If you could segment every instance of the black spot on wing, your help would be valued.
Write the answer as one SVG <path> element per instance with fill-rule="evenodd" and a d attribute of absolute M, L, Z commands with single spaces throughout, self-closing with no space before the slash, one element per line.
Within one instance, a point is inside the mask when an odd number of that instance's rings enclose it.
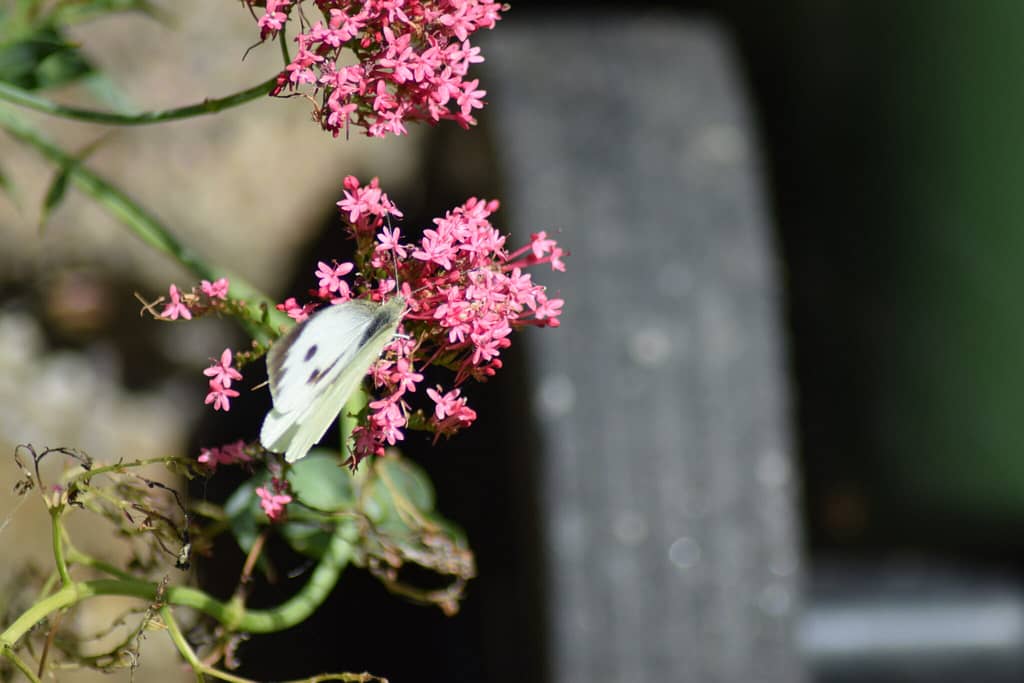
<path fill-rule="evenodd" d="M 371 321 L 363 333 L 359 341 L 360 348 L 368 342 L 382 330 L 387 328 L 394 324 L 393 316 L 382 306 L 375 312 Z"/>
<path fill-rule="evenodd" d="M 287 356 L 288 349 L 294 344 L 300 335 L 304 324 L 300 324 L 281 337 L 275 342 L 267 356 L 267 365 L 268 373 L 271 378 L 279 377 L 282 375 L 284 362 Z"/>
<path fill-rule="evenodd" d="M 267 355 L 266 359 L 268 375 L 270 381 L 272 394 L 275 395 L 286 374 L 284 366 L 291 349 L 301 338 L 306 328 L 308 320 L 298 324 L 276 340 Z M 313 344 L 311 348 L 315 349 L 317 344 Z"/>
<path fill-rule="evenodd" d="M 328 367 L 321 371 L 319 370 L 313 372 L 308 381 L 311 384 L 318 380 L 321 377 L 326 375 L 332 371 L 341 359 L 339 357 L 334 360 Z"/>
<path fill-rule="evenodd" d="M 306 362 L 310 361 L 316 354 L 318 347 L 315 343 L 307 349 L 304 359 L 305 363 Z"/>

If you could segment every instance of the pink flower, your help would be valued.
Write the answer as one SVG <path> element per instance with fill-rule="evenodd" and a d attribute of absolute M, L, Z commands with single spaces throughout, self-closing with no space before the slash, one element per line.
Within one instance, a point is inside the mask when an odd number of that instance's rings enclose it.
<path fill-rule="evenodd" d="M 552 270 L 561 272 L 565 272 L 565 266 L 561 258 L 565 253 L 560 247 L 553 247 L 550 259 Z"/>
<path fill-rule="evenodd" d="M 468 34 L 476 30 L 476 25 L 468 11 L 470 3 L 463 3 L 460 8 L 458 3 L 451 3 L 457 8 L 455 13 L 451 14 L 444 14 L 439 17 L 439 23 L 447 27 L 461 40 L 465 40 Z"/>
<path fill-rule="evenodd" d="M 235 398 L 239 396 L 239 392 L 224 386 L 217 380 L 211 380 L 209 383 L 209 392 L 203 402 L 208 405 L 212 403 L 214 410 L 222 410 L 226 411 L 230 410 L 230 399 Z"/>
<path fill-rule="evenodd" d="M 438 434 L 452 434 L 460 428 L 470 424 L 476 419 L 477 415 L 475 411 L 468 407 L 466 398 L 460 396 L 460 389 L 455 389 L 445 394 L 440 394 L 441 386 L 436 389 L 427 389 L 427 394 L 435 403 L 433 421 Z"/>
<path fill-rule="evenodd" d="M 421 241 L 421 248 L 414 251 L 412 255 L 415 259 L 433 262 L 448 270 L 452 267 L 451 258 L 455 256 L 455 248 L 445 235 L 438 231 L 428 229 L 424 231 L 424 235 Z"/>
<path fill-rule="evenodd" d="M 218 465 L 230 465 L 238 463 L 247 463 L 252 461 L 252 457 L 244 452 L 245 443 L 241 440 L 216 448 L 202 448 L 197 461 L 214 470 Z"/>
<path fill-rule="evenodd" d="M 282 520 L 286 512 L 286 506 L 294 499 L 286 493 L 288 489 L 288 483 L 274 476 L 268 487 L 258 487 L 254 490 L 260 500 L 260 505 L 270 521 L 275 522 Z"/>
<path fill-rule="evenodd" d="M 368 186 L 360 186 L 358 180 L 353 176 L 347 176 L 344 181 L 344 199 L 336 203 L 340 211 L 348 214 L 348 220 L 357 232 L 362 232 L 368 229 L 375 230 L 383 221 L 384 216 L 391 215 L 399 218 L 403 215 L 385 193 L 379 189 L 379 179 L 373 178 Z"/>
<path fill-rule="evenodd" d="M 561 310 L 564 304 L 563 299 L 548 299 L 545 297 L 538 297 L 537 305 L 534 311 L 536 319 L 549 320 L 553 320 L 552 326 L 558 326 L 557 318 L 561 314 Z"/>
<path fill-rule="evenodd" d="M 408 122 L 422 121 L 433 124 L 449 119 L 464 127 L 476 123 L 470 113 L 483 106 L 484 91 L 478 89 L 478 81 L 466 79 L 470 66 L 484 59 L 468 39 L 474 32 L 493 28 L 505 5 L 484 0 L 375 0 L 371 2 L 314 2 L 323 19 L 311 19 L 302 10 L 301 0 L 246 0 L 251 6 L 266 5 L 257 22 L 262 40 L 276 36 L 295 15 L 301 17 L 295 30 L 296 53 L 279 75 L 272 95 L 282 95 L 285 91 L 302 92 L 318 103 L 314 114 L 321 127 L 336 137 L 353 125 L 363 128 L 369 136 L 405 135 Z M 348 56 L 354 54 L 357 64 L 344 66 Z"/>
<path fill-rule="evenodd" d="M 545 262 L 564 269 L 563 250 L 543 232 L 535 233 L 527 244 L 511 252 L 506 246 L 506 238 L 489 220 L 499 206 L 498 201 L 472 198 L 433 221 L 433 226 L 411 244 L 403 244 L 401 230 L 383 219 L 401 214 L 374 180 L 365 186 L 350 176 L 344 180 L 345 198 L 338 204 L 356 248 L 353 264 L 347 264 L 344 273 L 322 261 L 317 271 L 320 297 L 327 298 L 343 274 L 358 273 L 348 293 L 356 299 L 386 301 L 396 293 L 396 271 L 406 308 L 397 338 L 388 343 L 368 371 L 378 396 L 353 432 L 353 452 L 348 464 L 354 468 L 364 457 L 384 455 L 386 447 L 403 440 L 408 429 L 432 432 L 436 437 L 452 435 L 476 421 L 477 413 L 470 406 L 459 385 L 469 380 L 483 381 L 503 367 L 502 353 L 512 344 L 513 333 L 528 327 L 557 327 L 565 301 L 549 297 L 544 286 L 534 281 L 529 269 Z M 453 386 L 447 392 L 439 387 L 425 391 L 432 408 L 414 406 L 426 370 L 431 365 L 453 372 Z M 292 299 L 284 309 L 303 310 Z"/>
<path fill-rule="evenodd" d="M 209 383 L 209 391 L 204 402 L 208 405 L 212 403 L 215 410 L 230 411 L 230 399 L 240 396 L 238 392 L 230 388 L 232 381 L 241 380 L 243 375 L 233 366 L 232 354 L 230 349 L 224 349 L 219 360 L 213 360 L 211 366 L 204 370 L 204 375 L 210 378 Z"/>
<path fill-rule="evenodd" d="M 376 238 L 379 243 L 375 248 L 375 252 L 390 251 L 394 253 L 397 258 L 407 258 L 407 252 L 406 247 L 400 243 L 400 232 L 399 228 L 393 228 L 384 227 Z"/>
<path fill-rule="evenodd" d="M 394 399 L 389 398 L 382 400 L 370 402 L 369 407 L 371 411 L 369 420 L 371 425 L 378 433 L 380 441 L 393 445 L 400 440 L 404 440 L 402 429 L 408 423 L 403 410 Z"/>
<path fill-rule="evenodd" d="M 530 247 L 536 259 L 541 259 L 547 253 L 551 252 L 556 245 L 555 241 L 547 238 L 547 234 L 544 230 L 540 232 L 531 234 L 531 238 Z"/>
<path fill-rule="evenodd" d="M 215 469 L 220 460 L 220 451 L 216 448 L 204 448 L 206 447 L 200 449 L 200 454 L 197 460 L 211 469 Z"/>
<path fill-rule="evenodd" d="M 342 298 L 347 298 L 349 295 L 349 287 L 347 282 L 342 279 L 342 277 L 352 271 L 354 267 L 352 263 L 342 263 L 337 265 L 333 268 L 321 260 L 318 264 L 318 268 L 315 274 L 319 279 L 319 285 L 321 289 L 325 289 L 329 292 L 336 292 Z"/>
<path fill-rule="evenodd" d="M 186 304 L 182 302 L 180 293 L 175 285 L 172 283 L 169 287 L 170 302 L 166 305 L 161 313 L 161 317 L 167 319 L 174 320 L 180 317 L 186 320 L 191 320 L 192 314 Z"/>
<path fill-rule="evenodd" d="M 281 304 L 277 304 L 275 308 L 286 313 L 286 314 L 297 322 L 302 322 L 309 318 L 309 314 L 316 308 L 316 304 L 307 304 L 300 306 L 294 297 L 290 297 Z"/>
<path fill-rule="evenodd" d="M 358 426 L 353 431 L 353 454 L 347 463 L 353 470 L 364 457 L 372 456 L 383 456 L 385 452 L 383 440 L 376 431 L 366 426 Z"/>
<path fill-rule="evenodd" d="M 258 25 L 261 29 L 261 39 L 265 39 L 269 35 L 273 35 L 282 29 L 284 24 L 288 20 L 288 15 L 280 10 L 286 8 L 291 4 L 291 0 L 266 0 L 265 7 L 265 12 L 263 16 L 258 19 Z"/>
<path fill-rule="evenodd" d="M 242 376 L 240 372 L 232 366 L 233 359 L 231 350 L 227 348 L 222 352 L 219 360 L 213 360 L 211 366 L 204 370 L 203 374 L 211 378 L 211 383 L 216 382 L 225 388 L 230 387 L 233 380 L 241 380 Z"/>
<path fill-rule="evenodd" d="M 468 117 L 471 113 L 473 109 L 481 109 L 484 105 L 482 98 L 486 95 L 486 91 L 476 89 L 479 83 L 479 79 L 473 79 L 475 80 L 463 83 L 462 92 L 457 96 L 457 101 L 460 107 L 462 115 Z"/>
<path fill-rule="evenodd" d="M 388 378 L 388 382 L 395 387 L 395 393 L 399 395 L 407 391 L 414 392 L 416 388 L 416 383 L 423 381 L 423 375 L 413 371 L 412 364 L 408 358 L 399 358 L 394 365 L 393 369 Z"/>
<path fill-rule="evenodd" d="M 565 265 L 561 258 L 568 253 L 556 245 L 555 241 L 547 238 L 546 232 L 541 232 L 531 235 L 531 243 L 525 247 L 511 254 L 509 258 L 516 267 L 546 263 L 550 263 L 553 271 L 565 272 Z M 526 258 L 521 258 L 529 251 L 533 252 Z"/>
<path fill-rule="evenodd" d="M 215 299 L 226 300 L 229 288 L 229 282 L 227 278 L 220 278 L 212 283 L 206 280 L 202 280 L 200 284 L 201 291 L 208 296 L 211 300 Z"/>

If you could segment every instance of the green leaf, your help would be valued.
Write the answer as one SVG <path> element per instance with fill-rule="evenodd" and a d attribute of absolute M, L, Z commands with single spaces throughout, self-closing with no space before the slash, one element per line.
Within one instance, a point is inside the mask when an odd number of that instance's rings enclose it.
<path fill-rule="evenodd" d="M 124 12 L 139 12 L 159 21 L 170 22 L 169 14 L 148 0 L 80 0 L 79 2 L 67 3 L 60 7 L 54 12 L 53 21 L 60 25 L 68 25 L 96 19 L 103 15 Z"/>
<path fill-rule="evenodd" d="M 328 451 L 316 448 L 306 457 L 293 465 L 288 476 L 296 503 L 289 506 L 287 520 L 278 526 L 280 534 L 297 553 L 318 559 L 327 547 L 334 525 L 339 522 L 336 516 L 320 512 L 333 513 L 352 510 L 356 500 L 351 474 L 337 466 L 337 459 Z M 268 521 L 254 489 L 266 485 L 269 477 L 264 471 L 241 485 L 225 504 L 225 511 L 230 521 L 230 528 L 242 551 L 248 552 Z"/>
<path fill-rule="evenodd" d="M 59 31 L 52 27 L 40 27 L 33 32 L 0 46 L 0 81 L 7 82 L 27 90 L 40 90 L 71 82 L 94 72 L 94 68 L 76 47 L 65 39 Z"/>
<path fill-rule="evenodd" d="M 367 488 L 367 495 L 363 503 L 363 508 L 367 515 L 374 523 L 381 524 L 397 522 L 405 527 L 410 512 L 421 514 L 432 512 L 435 502 L 435 494 L 431 483 L 425 472 L 411 461 L 399 457 L 390 456 L 374 461 L 374 477 Z"/>
<path fill-rule="evenodd" d="M 355 505 L 355 495 L 351 473 L 339 466 L 337 457 L 330 451 L 323 449 L 314 449 L 304 458 L 294 464 L 288 476 L 294 496 L 305 504 L 318 510 L 335 512 L 349 510 Z"/>
<path fill-rule="evenodd" d="M 108 107 L 111 111 L 125 113 L 134 113 L 139 111 L 138 107 L 133 103 L 129 97 L 115 82 L 102 72 L 95 72 L 83 78 L 82 83 L 96 101 Z"/>
<path fill-rule="evenodd" d="M 260 506 L 258 497 L 255 493 L 256 488 L 265 484 L 268 477 L 266 471 L 261 473 L 245 482 L 230 496 L 224 507 L 225 512 L 228 517 L 231 530 L 243 552 L 249 552 L 260 533 L 260 526 L 266 523 L 266 517 Z"/>
<path fill-rule="evenodd" d="M 44 198 L 42 210 L 40 214 L 39 227 L 40 232 L 43 231 L 50 215 L 55 208 L 59 205 L 65 195 L 67 189 L 71 171 L 75 165 L 69 165 L 60 168 L 49 187 L 47 192 Z"/>
<path fill-rule="evenodd" d="M 371 525 L 358 544 L 363 554 L 356 560 L 367 567 L 392 591 L 415 601 L 436 605 L 448 614 L 456 612 L 465 583 L 476 574 L 475 561 L 463 530 L 434 512 L 434 490 L 425 473 L 411 462 L 390 454 L 384 458 L 375 459 L 361 498 L 363 512 L 370 518 Z M 429 580 L 419 587 L 403 580 L 402 568 L 409 564 L 417 565 L 442 577 L 451 577 L 446 588 L 438 589 L 435 581 Z M 374 566 L 387 567 L 386 571 L 374 570 Z M 423 576 L 415 582 L 423 584 Z"/>
<path fill-rule="evenodd" d="M 322 523 L 307 522 L 294 519 L 290 519 L 281 525 L 280 531 L 282 536 L 292 549 L 298 553 L 314 559 L 319 559 L 325 551 L 329 543 L 332 534 L 326 529 Z"/>
<path fill-rule="evenodd" d="M 3 191 L 17 206 L 19 203 L 15 183 L 11 177 L 4 173 L 3 168 L 0 168 L 0 191 Z"/>
<path fill-rule="evenodd" d="M 61 165 L 45 196 L 41 213 L 39 228 L 41 233 L 49 217 L 52 212 L 64 198 L 72 173 L 99 147 L 106 138 L 100 137 L 81 150 L 78 154 L 67 162 Z"/>
<path fill-rule="evenodd" d="M 335 517 L 317 512 L 340 512 L 352 510 L 356 502 L 356 498 L 351 474 L 339 466 L 336 455 L 327 449 L 314 449 L 304 458 L 294 463 L 288 477 L 294 498 L 303 504 L 289 506 L 289 519 L 281 525 L 281 535 L 294 551 L 319 560 L 329 544 L 333 525 L 341 522 Z"/>

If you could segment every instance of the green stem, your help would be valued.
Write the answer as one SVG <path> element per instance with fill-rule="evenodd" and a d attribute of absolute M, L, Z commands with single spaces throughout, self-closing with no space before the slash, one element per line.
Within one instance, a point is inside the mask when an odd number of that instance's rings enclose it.
<path fill-rule="evenodd" d="M 287 67 L 292 61 L 288 51 L 287 40 L 285 33 L 285 28 L 282 28 L 278 35 L 280 48 L 281 50 L 283 63 Z"/>
<path fill-rule="evenodd" d="M 126 580 L 134 580 L 135 576 L 110 564 L 97 559 L 78 550 L 73 546 L 68 544 L 66 551 L 66 556 L 69 563 L 92 568 L 118 578 Z"/>
<path fill-rule="evenodd" d="M 160 613 L 169 635 L 173 643 L 176 647 L 181 655 L 192 668 L 196 675 L 197 682 L 202 683 L 205 679 L 203 673 L 204 665 L 199 659 L 181 631 L 176 619 L 170 606 L 165 605 L 160 608 Z"/>
<path fill-rule="evenodd" d="M 54 506 L 49 509 L 51 520 L 51 531 L 53 551 L 55 561 L 62 585 L 67 586 L 71 584 L 72 580 L 68 572 L 64 551 L 63 540 L 63 529 L 60 521 L 63 510 L 61 506 Z"/>
<path fill-rule="evenodd" d="M 37 593 L 37 599 L 42 597 L 48 595 L 59 580 L 59 575 L 55 572 L 51 572 L 47 577 L 42 586 Z"/>
<path fill-rule="evenodd" d="M 9 110 L 0 109 L 0 125 L 15 138 L 33 147 L 42 155 L 68 171 L 72 180 L 78 188 L 95 199 L 131 228 L 145 243 L 174 258 L 201 277 L 210 279 L 215 273 L 193 253 L 176 240 L 156 219 L 109 182 L 82 166 L 79 161 L 48 140 L 26 122 Z"/>
<path fill-rule="evenodd" d="M 12 648 L 4 644 L 0 653 L 6 658 L 13 663 L 16 668 L 32 683 L 41 683 L 41 681 L 36 675 L 32 668 L 15 653 Z"/>
<path fill-rule="evenodd" d="M 341 446 L 342 456 L 345 457 L 352 453 L 354 448 L 354 442 L 352 436 L 353 431 L 359 423 L 358 416 L 368 406 L 369 398 L 365 390 L 360 386 L 351 396 L 344 406 L 339 417 L 339 432 L 341 436 Z"/>
<path fill-rule="evenodd" d="M 84 470 L 68 478 L 63 484 L 68 487 L 74 486 L 81 481 L 89 482 L 93 478 L 109 472 L 122 473 L 131 468 L 141 468 L 160 463 L 170 470 L 175 464 L 186 467 L 192 463 L 179 456 L 157 456 L 151 458 L 134 460 L 129 462 L 119 462 L 109 465 Z"/>
<path fill-rule="evenodd" d="M 48 140 L 26 122 L 8 109 L 0 108 L 0 126 L 15 138 L 31 146 L 43 156 L 61 166 L 78 189 L 90 196 L 118 218 L 148 245 L 175 259 L 199 278 L 211 280 L 226 276 L 230 282 L 230 296 L 234 299 L 246 302 L 246 307 L 255 321 L 261 319 L 263 306 L 267 308 L 271 327 L 286 326 L 291 322 L 286 315 L 276 310 L 267 296 L 238 276 L 225 270 L 208 265 L 194 252 L 177 240 L 163 224 L 111 183 L 92 171 Z M 264 344 L 271 337 L 260 324 L 249 321 L 240 321 L 251 337 Z"/>
<path fill-rule="evenodd" d="M 87 109 L 61 105 L 37 96 L 30 92 L 7 83 L 0 82 L 0 99 L 49 115 L 99 124 L 132 126 L 153 124 L 198 116 L 218 113 L 267 95 L 277 86 L 278 75 L 247 89 L 222 98 L 206 99 L 199 103 L 166 110 L 133 114 L 124 114 Z M 291 61 L 287 48 L 287 40 L 284 29 L 277 34 L 285 66 Z"/>
<path fill-rule="evenodd" d="M 166 605 L 159 610 L 173 642 L 182 656 L 190 665 L 196 675 L 197 682 L 204 682 L 207 675 L 232 683 L 258 683 L 250 679 L 245 678 L 226 672 L 222 671 L 201 661 L 187 641 L 180 629 L 170 607 Z"/>
<path fill-rule="evenodd" d="M 204 100 L 198 103 L 171 109 L 133 114 L 125 114 L 65 106 L 37 96 L 28 91 L 7 83 L 0 82 L 0 99 L 27 108 L 53 116 L 99 124 L 129 126 L 146 125 L 216 113 L 248 102 L 267 95 L 277 82 L 276 76 L 240 92 L 221 98 Z"/>
<path fill-rule="evenodd" d="M 323 602 L 336 584 L 342 570 L 353 557 L 354 527 L 340 523 L 331 538 L 324 554 L 306 584 L 296 595 L 275 608 L 262 610 L 246 610 L 235 604 L 223 603 L 198 590 L 185 586 L 170 586 L 159 596 L 166 604 L 193 608 L 213 617 L 232 631 L 254 633 L 268 633 L 287 629 L 307 619 Z M 159 585 L 143 581 L 120 579 L 101 579 L 69 584 L 38 602 L 18 617 L 0 636 L 0 646 L 6 653 L 30 629 L 49 614 L 94 597 L 105 595 L 129 596 L 151 601 L 158 599 Z"/>

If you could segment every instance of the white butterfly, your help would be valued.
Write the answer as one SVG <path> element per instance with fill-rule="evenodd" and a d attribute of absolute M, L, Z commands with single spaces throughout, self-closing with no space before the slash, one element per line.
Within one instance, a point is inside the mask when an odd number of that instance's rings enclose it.
<path fill-rule="evenodd" d="M 354 300 L 326 307 L 295 327 L 273 345 L 267 355 L 267 366 L 273 405 L 262 425 L 260 441 L 267 450 L 285 453 L 287 462 L 293 462 L 305 456 L 313 445 L 319 441 L 343 408 L 385 346 L 396 333 L 405 309 L 405 298 L 396 296 L 383 304 Z"/>

